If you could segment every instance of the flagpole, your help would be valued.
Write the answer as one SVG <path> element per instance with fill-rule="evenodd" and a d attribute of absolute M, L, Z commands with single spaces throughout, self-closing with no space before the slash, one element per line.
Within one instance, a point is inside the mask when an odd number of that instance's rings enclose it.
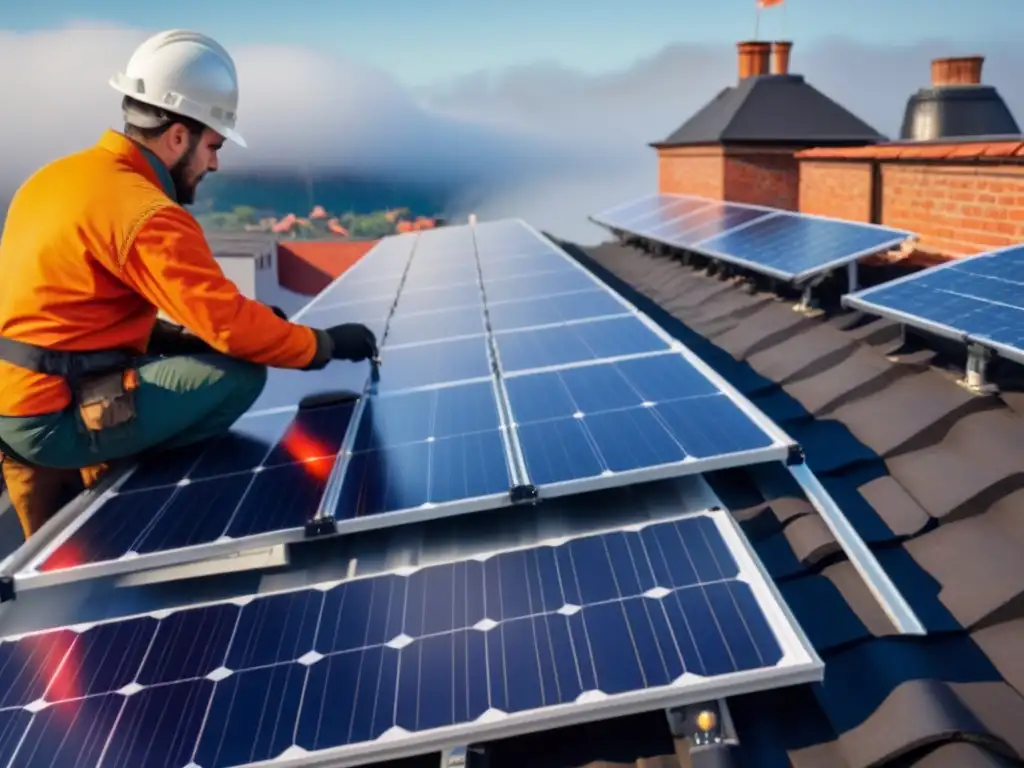
<path fill-rule="evenodd" d="M 788 2 L 782 2 L 782 38 L 787 39 L 786 35 L 787 21 L 787 12 Z"/>
<path fill-rule="evenodd" d="M 755 6 L 755 27 L 753 39 L 756 41 L 759 39 L 759 25 L 760 19 L 761 7 L 758 1 Z"/>

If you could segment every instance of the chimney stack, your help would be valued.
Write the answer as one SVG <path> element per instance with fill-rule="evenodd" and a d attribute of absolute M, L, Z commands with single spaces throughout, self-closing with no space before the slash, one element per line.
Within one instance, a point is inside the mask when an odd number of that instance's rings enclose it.
<path fill-rule="evenodd" d="M 739 79 L 743 80 L 751 77 L 760 76 L 769 74 L 769 63 L 771 44 L 767 42 L 755 41 L 745 41 L 737 44 L 738 52 L 738 59 Z"/>
<path fill-rule="evenodd" d="M 789 75 L 790 55 L 793 43 L 786 41 L 776 41 L 771 44 L 772 74 L 777 75 Z"/>
<path fill-rule="evenodd" d="M 952 86 L 963 86 L 980 85 L 984 56 L 979 56 L 941 58 L 933 60 L 931 65 L 932 81 L 932 88 L 938 88 Z"/>

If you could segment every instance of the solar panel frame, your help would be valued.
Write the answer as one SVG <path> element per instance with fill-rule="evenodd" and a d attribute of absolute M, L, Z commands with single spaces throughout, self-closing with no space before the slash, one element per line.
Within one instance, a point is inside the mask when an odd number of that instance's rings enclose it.
<path fill-rule="evenodd" d="M 278 768 L 337 768 L 389 761 L 431 753 L 457 744 L 480 743 L 665 708 L 683 706 L 709 700 L 822 681 L 825 666 L 736 521 L 726 511 L 717 508 L 614 527 L 447 560 L 367 574 L 339 581 L 187 605 L 72 626 L 58 627 L 0 639 L 18 642 L 30 636 L 66 631 L 78 636 L 133 622 L 146 622 L 152 637 L 150 645 L 160 639 L 160 627 L 185 612 L 217 608 L 238 616 L 230 622 L 236 625 L 248 605 L 282 596 L 319 592 L 326 594 L 340 585 L 372 579 L 410 578 L 427 569 L 475 561 L 482 563 L 513 553 L 535 551 L 610 535 L 637 533 L 653 527 L 708 518 L 738 569 L 734 581 L 746 584 L 782 654 L 776 665 L 704 677 L 688 672 L 668 684 L 594 696 L 582 696 L 574 701 L 506 713 L 488 709 L 483 716 L 451 725 L 415 731 L 390 730 L 382 737 L 316 751 L 289 748 L 271 759 L 237 764 L 235 768 L 274 766 Z M 116 693 L 127 698 L 165 684 L 159 676 L 140 686 L 133 678 L 147 668 L 151 676 L 160 672 L 141 660 L 135 672 L 118 676 L 131 681 Z M 118 722 L 112 719 L 109 735 L 117 734 L 124 747 L 131 750 L 133 732 L 118 730 Z M 223 681 L 239 673 L 222 666 L 207 675 L 207 680 Z M 302 656 L 299 664 L 320 665 L 322 657 L 312 652 Z M 186 659 L 199 675 L 207 667 L 195 664 L 213 659 Z M 195 751 L 203 744 L 201 726 L 194 728 Z M 5 709 L 5 713 L 23 711 L 35 716 L 37 708 L 34 704 L 26 709 Z M 179 728 L 187 717 L 190 724 L 197 714 L 182 712 Z M 288 666 L 287 658 L 275 658 L 276 669 Z M 124 730 L 143 728 L 127 719 Z M 96 692 L 92 699 L 116 694 Z M 223 636 L 226 626 L 214 628 Z M 661 600 L 645 593 L 644 599 Z M 495 631 L 490 627 L 476 631 Z"/>
<path fill-rule="evenodd" d="M 995 340 L 981 333 L 972 333 L 960 328 L 899 310 L 870 300 L 872 295 L 899 285 L 912 283 L 945 270 L 962 269 L 979 260 L 996 257 L 1002 254 L 1017 251 L 1024 251 L 1024 243 L 1012 245 L 954 260 L 939 265 L 843 296 L 840 301 L 848 308 L 891 320 L 944 338 L 968 344 L 976 344 L 991 349 L 1007 359 L 1024 364 L 1024 350 Z"/>
<path fill-rule="evenodd" d="M 527 222 L 519 220 L 519 224 L 540 241 L 549 243 L 553 252 L 589 278 L 596 287 L 608 293 L 624 308 L 624 314 L 615 317 L 632 316 L 666 345 L 666 350 L 591 360 L 506 373 L 502 364 L 495 332 L 489 335 L 493 341 L 498 383 L 506 413 L 507 423 L 515 424 L 505 378 L 585 366 L 600 362 L 608 362 L 661 355 L 679 355 L 736 405 L 751 421 L 774 441 L 769 447 L 743 454 L 669 464 L 536 487 L 538 498 L 547 498 L 575 494 L 732 467 L 786 460 L 792 455 L 796 445 L 795 441 L 695 354 L 665 331 L 652 320 L 554 243 L 550 243 L 540 232 Z M 532 486 L 517 429 L 510 429 L 510 438 L 516 458 L 520 465 L 522 486 Z M 602 319 L 594 318 L 572 324 L 598 321 Z"/>
<path fill-rule="evenodd" d="M 662 230 L 678 222 L 705 212 L 707 208 L 694 210 L 652 229 L 635 231 L 626 226 L 608 224 L 604 213 L 589 217 L 594 223 L 614 231 L 625 231 L 674 248 L 680 248 L 792 283 L 799 283 L 832 270 L 852 264 L 860 259 L 897 246 L 908 239 L 914 237 L 914 233 L 905 230 L 864 222 L 850 222 L 817 215 L 788 211 L 752 204 L 707 199 L 708 205 L 720 204 L 725 211 L 731 208 L 743 210 L 760 211 L 765 214 L 694 242 L 684 242 L 665 236 Z M 821 220 L 861 228 L 874 229 L 893 233 L 893 237 L 867 249 L 846 254 L 797 273 L 786 272 L 761 263 L 710 248 L 704 244 L 777 217 L 786 217 L 800 219 Z M 678 195 L 679 199 L 692 199 L 687 195 Z M 699 229 L 693 226 L 689 231 Z"/>

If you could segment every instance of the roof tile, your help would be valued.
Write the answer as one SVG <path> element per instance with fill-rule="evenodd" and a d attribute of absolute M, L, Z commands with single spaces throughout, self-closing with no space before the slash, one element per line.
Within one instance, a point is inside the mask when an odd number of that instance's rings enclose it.
<path fill-rule="evenodd" d="M 937 580 L 941 588 L 940 599 L 962 626 L 971 627 L 985 620 L 994 613 L 1003 609 L 1011 602 L 1024 602 L 1024 558 L 1018 556 L 1024 544 L 1024 520 L 1015 521 L 1017 530 L 1009 530 L 996 524 L 990 514 L 945 524 L 907 543 L 906 547 L 911 556 Z"/>

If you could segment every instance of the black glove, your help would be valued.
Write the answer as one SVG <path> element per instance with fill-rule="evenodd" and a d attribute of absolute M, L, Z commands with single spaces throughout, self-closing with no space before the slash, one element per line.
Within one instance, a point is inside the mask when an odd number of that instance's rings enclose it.
<path fill-rule="evenodd" d="M 202 339 L 190 333 L 182 327 L 158 318 L 150 338 L 147 352 L 154 355 L 169 356 L 213 353 L 215 351 Z"/>
<path fill-rule="evenodd" d="M 346 323 L 326 329 L 326 334 L 330 337 L 332 344 L 331 358 L 356 362 L 378 357 L 377 341 L 373 333 L 364 325 L 356 323 Z"/>
<path fill-rule="evenodd" d="M 287 315 L 281 308 L 271 305 L 267 305 L 274 313 L 278 317 L 283 320 L 289 320 Z"/>

